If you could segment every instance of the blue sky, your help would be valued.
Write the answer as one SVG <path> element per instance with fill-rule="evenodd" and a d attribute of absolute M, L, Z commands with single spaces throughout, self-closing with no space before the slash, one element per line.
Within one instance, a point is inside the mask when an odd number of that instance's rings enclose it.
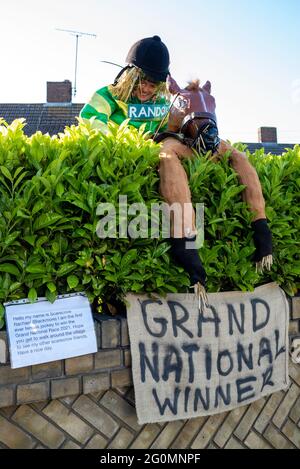
<path fill-rule="evenodd" d="M 73 101 L 84 103 L 95 90 L 111 82 L 119 70 L 115 67 L 101 63 L 103 59 L 123 64 L 129 47 L 138 39 L 159 34 L 170 50 L 172 74 L 183 87 L 190 78 L 199 77 L 202 82 L 211 80 L 216 101 L 220 133 L 222 137 L 235 141 L 257 141 L 257 128 L 264 125 L 277 126 L 279 141 L 286 143 L 300 141 L 300 0 L 191 0 L 187 1 L 167 0 L 83 0 L 53 0 L 49 2 L 41 0 L 0 0 L 0 39 L 1 49 L 0 102 L 46 102 L 46 81 L 74 80 L 75 54 L 75 37 L 54 29 L 61 28 L 97 34 L 97 39 L 85 37 L 79 39 L 77 94 Z"/>

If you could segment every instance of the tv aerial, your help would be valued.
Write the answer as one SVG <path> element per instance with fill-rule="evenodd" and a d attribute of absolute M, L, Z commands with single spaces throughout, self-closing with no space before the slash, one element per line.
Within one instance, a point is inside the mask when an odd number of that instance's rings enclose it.
<path fill-rule="evenodd" d="M 96 38 L 97 36 L 98 35 L 94 34 L 82 32 L 70 30 L 60 29 L 61 28 L 56 28 L 57 31 L 65 32 L 70 34 L 71 35 L 76 37 L 76 44 L 75 63 L 75 75 L 73 91 L 73 97 L 75 97 L 77 92 L 77 71 L 78 53 L 78 41 L 79 37 L 88 36 Z"/>

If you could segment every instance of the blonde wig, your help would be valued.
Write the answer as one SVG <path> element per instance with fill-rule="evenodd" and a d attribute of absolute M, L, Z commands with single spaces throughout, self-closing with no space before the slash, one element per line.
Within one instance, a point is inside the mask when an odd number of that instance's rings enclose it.
<path fill-rule="evenodd" d="M 143 79 L 147 79 L 147 77 L 142 70 L 137 67 L 133 67 L 126 69 L 115 85 L 110 85 L 109 90 L 114 97 L 124 102 L 128 102 L 132 95 Z M 161 98 L 165 98 L 169 99 L 170 96 L 165 82 L 159 82 L 155 93 L 154 100 Z"/>

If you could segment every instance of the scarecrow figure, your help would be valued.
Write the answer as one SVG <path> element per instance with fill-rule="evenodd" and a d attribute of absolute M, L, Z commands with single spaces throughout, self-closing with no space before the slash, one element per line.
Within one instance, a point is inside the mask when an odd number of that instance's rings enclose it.
<path fill-rule="evenodd" d="M 254 215 L 252 226 L 254 231 L 254 240 L 256 248 L 255 260 L 259 269 L 270 268 L 272 261 L 272 241 L 265 214 L 265 205 L 259 180 L 256 172 L 249 162 L 245 154 L 235 149 L 219 138 L 215 110 L 215 100 L 211 93 L 211 86 L 209 81 L 201 88 L 198 81 L 192 82 L 184 89 L 180 89 L 175 80 L 170 77 L 168 49 L 157 35 L 136 42 L 129 50 L 126 60 L 127 64 L 120 72 L 113 83 L 96 91 L 80 113 L 80 117 L 105 134 L 108 129 L 107 122 L 112 121 L 120 125 L 124 120 L 128 119 L 128 124 L 137 128 L 144 124 L 146 130 L 158 142 L 162 142 L 160 153 L 160 192 L 168 204 L 179 203 L 182 208 L 182 215 L 179 220 L 175 217 L 171 231 L 171 252 L 175 260 L 189 273 L 191 285 L 199 296 L 205 297 L 205 271 L 201 263 L 197 249 L 193 244 L 196 238 L 195 216 L 191 203 L 191 196 L 187 176 L 181 164 L 181 159 L 191 157 L 195 148 L 199 152 L 212 151 L 214 158 L 221 158 L 229 149 L 231 163 L 238 175 L 241 183 L 245 185 L 244 198 Z M 174 96 L 174 103 L 169 110 L 168 101 L 169 93 Z"/>
<path fill-rule="evenodd" d="M 169 74 L 169 51 L 158 35 L 135 42 L 130 49 L 126 58 L 127 65 L 122 69 L 115 79 L 114 83 L 99 89 L 94 93 L 89 101 L 80 112 L 80 116 L 84 121 L 88 121 L 92 126 L 105 134 L 108 130 L 108 122 L 111 121 L 119 125 L 128 119 L 128 125 L 138 128 L 145 124 L 145 130 L 153 135 L 159 128 L 161 132 L 166 129 L 166 120 L 163 127 L 162 122 L 167 115 L 169 109 L 168 102 L 169 95 L 166 85 L 166 81 Z"/>

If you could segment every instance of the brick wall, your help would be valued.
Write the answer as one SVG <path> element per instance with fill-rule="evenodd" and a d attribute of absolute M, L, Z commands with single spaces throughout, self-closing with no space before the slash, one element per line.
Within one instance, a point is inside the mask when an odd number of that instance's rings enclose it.
<path fill-rule="evenodd" d="M 65 397 L 70 395 L 95 393 L 109 389 L 132 385 L 131 366 L 131 360 L 127 322 L 126 318 L 118 316 L 113 317 L 99 314 L 99 321 L 95 322 L 95 329 L 98 346 L 98 353 L 16 369 L 11 369 L 9 359 L 6 332 L 0 332 L 0 407 L 15 405 Z M 295 297 L 289 300 L 290 308 L 290 317 L 289 332 L 290 342 L 300 337 L 300 297 Z"/>
<path fill-rule="evenodd" d="M 95 330 L 97 338 L 98 348 L 98 353 L 16 369 L 10 367 L 6 332 L 0 332 L 0 407 L 15 405 L 59 398 L 80 393 L 84 394 L 95 393 L 108 389 L 132 384 L 130 361 L 129 339 L 128 335 L 127 320 L 122 317 L 110 317 L 103 315 L 100 322 L 95 322 Z"/>
<path fill-rule="evenodd" d="M 300 337 L 300 296 L 297 296 L 290 299 L 290 313 L 289 334 L 290 340 L 291 342 L 295 339 Z"/>
<path fill-rule="evenodd" d="M 127 322 L 125 318 L 101 316 L 100 321 L 95 323 L 98 346 L 97 353 L 25 368 L 12 370 L 9 365 L 5 332 L 0 332 L 0 448 L 45 448 L 78 449 L 127 448 L 156 449 L 249 448 L 253 449 L 268 448 L 300 448 L 300 366 L 290 362 L 289 370 L 291 382 L 289 389 L 275 393 L 248 405 L 216 415 L 164 423 L 149 424 L 142 426 L 138 425 L 134 402 L 134 391 L 132 385 Z M 290 298 L 290 340 L 300 336 L 300 297 Z"/>

